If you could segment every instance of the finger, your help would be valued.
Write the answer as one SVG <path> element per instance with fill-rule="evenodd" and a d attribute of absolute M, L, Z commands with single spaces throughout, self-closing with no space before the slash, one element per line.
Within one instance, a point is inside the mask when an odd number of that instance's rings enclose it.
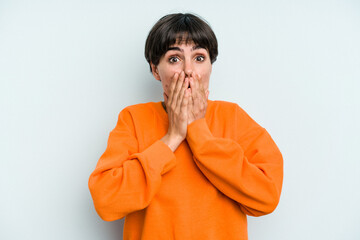
<path fill-rule="evenodd" d="M 171 83 L 169 88 L 168 99 L 171 103 L 172 102 L 174 90 L 176 86 L 177 81 L 179 77 L 179 73 L 175 73 L 173 77 L 172 78 Z"/>
<path fill-rule="evenodd" d="M 197 93 L 195 94 L 199 95 L 196 97 L 201 97 L 201 92 L 202 88 L 201 90 L 202 86 L 200 76 L 199 74 L 195 74 L 195 78 L 194 76 L 195 82 L 195 86 Z"/>
<path fill-rule="evenodd" d="M 183 89 L 183 86 L 185 82 L 185 74 L 183 70 L 180 74 L 175 90 L 176 95 L 177 93 L 178 98 L 180 94 Z M 179 98 L 176 99 L 179 100 Z"/>
<path fill-rule="evenodd" d="M 195 89 L 196 85 L 195 87 L 195 83 L 196 79 L 194 73 L 192 73 L 190 77 L 191 81 L 192 79 L 190 87 L 193 89 Z"/>
<path fill-rule="evenodd" d="M 177 104 L 178 98 L 178 96 L 183 84 L 185 76 L 185 73 L 182 71 L 179 76 L 176 83 L 175 88 L 173 92 L 173 97 L 172 101 L 174 104 L 174 108 Z"/>
<path fill-rule="evenodd" d="M 193 110 L 194 106 L 193 105 L 192 90 L 191 88 L 186 90 L 188 95 L 188 105 L 187 109 L 188 115 L 188 123 L 192 122 L 194 117 Z"/>
<path fill-rule="evenodd" d="M 194 74 L 195 83 L 195 87 L 197 90 L 198 92 L 200 90 L 200 86 L 199 82 L 200 84 L 200 79 L 198 74 Z"/>
<path fill-rule="evenodd" d="M 190 77 L 189 82 L 192 94 L 196 89 L 195 84 L 195 81 L 193 77 Z"/>
<path fill-rule="evenodd" d="M 194 102 L 193 95 L 193 91 L 191 88 L 187 90 L 189 93 L 189 98 L 188 103 L 189 107 L 188 110 L 193 111 L 193 109 L 194 105 L 193 107 Z"/>
<path fill-rule="evenodd" d="M 199 91 L 197 81 L 197 79 L 192 78 L 190 79 L 191 85 L 190 84 L 191 88 L 192 104 L 195 110 L 196 106 L 197 108 L 199 104 Z"/>
<path fill-rule="evenodd" d="M 206 90 L 205 90 L 201 81 L 201 76 L 199 75 L 197 75 L 197 82 L 196 101 L 194 104 L 194 106 L 196 110 L 195 112 L 200 113 L 204 113 L 202 112 L 206 111 L 207 105 L 207 95 Z"/>
<path fill-rule="evenodd" d="M 187 110 L 190 96 L 189 91 L 188 89 L 185 89 L 184 94 L 183 100 L 181 104 L 181 112 L 184 114 L 188 115 L 188 111 Z"/>
<path fill-rule="evenodd" d="M 163 93 L 164 99 L 165 104 L 167 104 L 168 100 L 168 96 L 164 93 L 166 92 Z"/>
<path fill-rule="evenodd" d="M 186 78 L 185 79 L 183 82 L 183 84 L 180 92 L 178 96 L 178 102 L 179 106 L 181 105 L 184 99 L 183 98 L 185 97 L 186 91 L 188 88 L 189 84 L 189 80 L 190 79 Z"/>
<path fill-rule="evenodd" d="M 196 75 L 198 90 L 199 95 L 198 96 L 200 101 L 205 103 L 208 97 L 208 90 L 205 90 L 201 80 L 202 80 L 202 78 L 200 74 L 196 74 Z"/>

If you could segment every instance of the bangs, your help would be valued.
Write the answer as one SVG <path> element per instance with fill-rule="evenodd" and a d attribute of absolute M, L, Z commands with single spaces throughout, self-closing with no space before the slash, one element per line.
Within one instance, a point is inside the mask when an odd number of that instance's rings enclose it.
<path fill-rule="evenodd" d="M 168 50 L 171 46 L 177 43 L 183 43 L 188 44 L 193 43 L 197 46 L 204 48 L 209 52 L 211 63 L 215 61 L 218 53 L 216 36 L 210 27 L 205 21 L 194 15 L 190 14 L 171 14 L 165 16 L 158 21 L 151 30 L 147 39 L 145 49 L 145 56 L 148 62 L 158 66 L 160 59 Z"/>
<path fill-rule="evenodd" d="M 174 23 L 173 27 L 168 30 L 163 43 L 162 41 L 161 45 L 166 46 L 166 49 L 172 45 L 176 43 L 183 43 L 188 44 L 193 42 L 196 45 L 198 45 L 204 48 L 208 49 L 210 43 L 207 32 L 203 29 L 201 25 L 198 24 L 194 21 L 190 22 L 188 18 L 184 17 L 184 21 L 178 21 Z"/>
<path fill-rule="evenodd" d="M 203 24 L 200 24 L 196 19 L 192 19 L 188 16 L 184 15 L 182 18 L 176 19 L 172 22 L 170 24 L 171 27 L 169 27 L 161 39 L 162 40 L 160 44 L 161 48 L 159 52 L 163 56 L 171 46 L 177 43 L 179 44 L 182 43 L 189 44 L 193 43 L 197 46 L 204 48 L 210 52 L 211 45 L 211 41 L 209 38 L 209 32 L 204 29 Z"/>

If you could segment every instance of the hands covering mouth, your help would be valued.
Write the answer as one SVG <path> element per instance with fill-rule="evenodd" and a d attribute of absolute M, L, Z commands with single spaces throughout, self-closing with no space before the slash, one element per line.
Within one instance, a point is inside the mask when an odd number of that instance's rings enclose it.
<path fill-rule="evenodd" d="M 209 91 L 205 90 L 201 82 L 201 75 L 192 73 L 190 77 L 185 77 L 184 70 L 180 74 L 175 72 L 168 90 L 168 95 L 164 93 L 165 110 L 168 112 L 169 125 L 167 134 L 161 139 L 174 151 L 186 137 L 187 131 L 187 126 L 194 121 L 205 117 L 207 106 L 207 102 Z"/>

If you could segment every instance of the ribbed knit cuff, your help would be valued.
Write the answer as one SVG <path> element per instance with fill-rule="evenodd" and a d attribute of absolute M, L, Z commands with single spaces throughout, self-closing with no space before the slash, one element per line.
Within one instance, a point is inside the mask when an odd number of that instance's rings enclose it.
<path fill-rule="evenodd" d="M 213 138 L 213 136 L 206 122 L 206 119 L 204 118 L 193 121 L 192 123 L 188 125 L 187 132 L 187 140 L 190 147 L 194 145 L 195 143 L 198 145 L 202 145 L 206 141 L 211 138 Z"/>
<path fill-rule="evenodd" d="M 148 167 L 153 171 L 158 171 L 158 169 L 161 169 L 161 175 L 162 175 L 169 171 L 174 167 L 176 166 L 176 158 L 174 154 L 171 150 L 165 143 L 160 140 L 158 140 L 141 153 L 147 156 L 151 156 L 148 162 L 147 163 Z"/>

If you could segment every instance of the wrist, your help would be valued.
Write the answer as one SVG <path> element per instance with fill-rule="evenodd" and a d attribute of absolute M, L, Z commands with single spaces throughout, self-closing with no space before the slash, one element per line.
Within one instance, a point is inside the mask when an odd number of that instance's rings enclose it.
<path fill-rule="evenodd" d="M 167 134 L 160 140 L 163 141 L 174 153 L 175 151 L 184 139 L 180 136 L 173 135 Z"/>

